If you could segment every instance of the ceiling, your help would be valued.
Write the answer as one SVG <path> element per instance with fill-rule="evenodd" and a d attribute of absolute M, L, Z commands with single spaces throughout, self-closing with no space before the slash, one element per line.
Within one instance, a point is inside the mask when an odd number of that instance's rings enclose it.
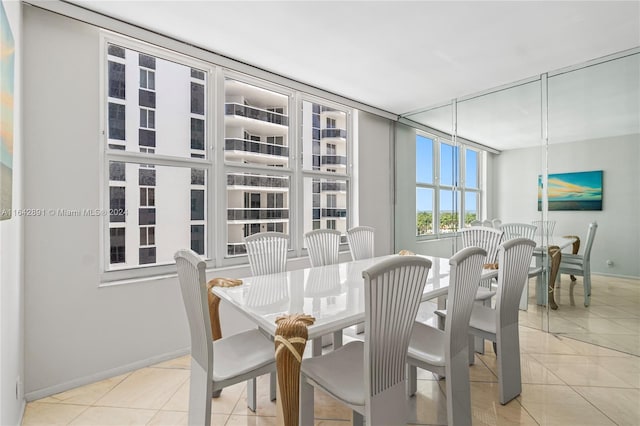
<path fill-rule="evenodd" d="M 421 111 L 430 106 L 551 71 L 640 46 L 640 1 L 313 1 L 113 1 L 77 0 L 71 2 L 258 67 L 398 115 Z M 503 143 L 488 139 L 480 141 L 504 150 Z"/>

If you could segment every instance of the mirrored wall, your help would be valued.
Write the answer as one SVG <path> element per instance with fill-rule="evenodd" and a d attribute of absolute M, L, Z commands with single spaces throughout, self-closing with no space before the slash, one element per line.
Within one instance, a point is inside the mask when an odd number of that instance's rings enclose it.
<path fill-rule="evenodd" d="M 448 235 L 441 219 L 450 212 L 458 227 L 470 226 L 470 217 L 481 221 L 496 219 L 503 223 L 537 223 L 540 243 L 536 263 L 544 267 L 543 274 L 531 279 L 521 302 L 521 324 L 640 356 L 640 170 L 640 48 L 559 71 L 552 71 L 530 79 L 454 100 L 450 103 L 404 116 L 397 137 L 397 179 L 396 244 L 407 246 L 410 233 L 406 224 L 411 207 L 415 207 L 417 252 L 442 256 L 461 248 L 459 239 Z M 409 195 L 410 170 L 403 170 L 401 162 L 411 151 L 403 142 L 412 125 L 418 135 L 415 156 L 415 206 L 399 206 Z M 548 248 L 553 245 L 562 247 L 559 279 L 550 280 Z M 478 183 L 469 183 L 473 173 L 467 170 L 467 151 L 478 151 Z M 449 150 L 458 160 L 451 162 L 453 181 L 449 186 L 446 165 Z M 571 267 L 578 269 L 573 278 L 567 273 Z"/>

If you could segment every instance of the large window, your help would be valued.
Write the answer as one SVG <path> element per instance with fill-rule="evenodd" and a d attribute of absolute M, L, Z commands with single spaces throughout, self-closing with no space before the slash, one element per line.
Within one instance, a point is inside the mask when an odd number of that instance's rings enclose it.
<path fill-rule="evenodd" d="M 257 232 L 276 231 L 290 235 L 290 249 L 297 255 L 304 255 L 303 236 L 305 232 L 323 228 L 340 230 L 344 235 L 349 226 L 351 171 L 350 157 L 352 116 L 350 108 L 231 71 L 216 70 L 212 65 L 109 35 L 105 52 L 105 144 L 108 175 L 105 202 L 112 212 L 105 220 L 105 268 L 114 278 L 145 275 L 140 267 L 155 267 L 159 271 L 167 271 L 176 250 L 189 247 L 204 257 L 211 267 L 246 263 L 244 238 Z M 210 87 L 224 87 L 220 92 Z"/>
<path fill-rule="evenodd" d="M 471 221 L 479 217 L 479 210 L 482 193 L 480 185 L 480 165 L 481 151 L 462 145 L 455 146 L 446 140 L 425 134 L 417 134 L 416 139 L 416 236 L 432 236 L 456 232 L 461 227 L 467 226 Z"/>
<path fill-rule="evenodd" d="M 204 177 L 206 155 L 204 139 L 207 120 L 205 100 L 199 94 L 207 86 L 206 73 L 200 70 L 199 78 L 194 78 L 192 64 L 135 49 L 123 44 L 109 42 L 106 49 L 107 77 L 106 97 L 108 106 L 106 151 L 109 173 L 107 200 L 109 211 L 105 245 L 109 254 L 106 269 L 110 270 L 172 263 L 175 251 L 180 248 L 192 247 L 201 254 L 206 255 L 206 240 L 201 238 L 208 224 L 206 214 L 207 184 L 204 178 L 194 184 L 191 170 L 199 170 Z M 199 120 L 197 127 L 199 143 L 193 144 L 192 120 Z M 194 81 L 203 88 L 199 91 L 193 91 Z M 190 107 L 195 103 L 199 108 Z"/>

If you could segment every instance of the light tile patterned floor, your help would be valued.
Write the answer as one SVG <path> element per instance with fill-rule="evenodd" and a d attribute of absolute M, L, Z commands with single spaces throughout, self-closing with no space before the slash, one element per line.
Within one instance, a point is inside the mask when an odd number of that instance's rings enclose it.
<path fill-rule="evenodd" d="M 639 353 L 640 301 L 640 285 L 638 281 L 596 277 L 591 308 L 582 306 L 581 281 L 574 288 L 575 305 L 571 305 L 568 290 L 561 286 L 558 298 L 560 308 L 551 314 L 552 327 L 566 327 L 566 334 L 548 334 L 539 330 L 542 323 L 542 310 L 534 306 L 522 314 L 520 331 L 523 391 L 520 397 L 503 406 L 499 404 L 495 356 L 488 344 L 485 355 L 477 355 L 475 366 L 471 366 L 473 425 L 640 425 L 640 360 L 637 356 L 576 340 L 614 342 L 619 349 L 628 348 L 628 352 Z M 187 425 L 190 357 L 186 356 L 28 403 L 22 425 Z M 253 413 L 246 408 L 245 384 L 241 384 L 225 389 L 220 398 L 214 400 L 212 410 L 212 425 L 279 425 L 283 423 L 275 404 L 268 399 L 268 377 L 261 377 L 258 386 L 258 411 Z M 418 395 L 411 399 L 411 424 L 446 425 L 446 403 L 444 395 L 444 381 L 436 381 L 429 372 L 419 371 Z M 316 425 L 330 426 L 350 424 L 351 414 L 349 410 L 326 395 L 316 394 Z M 422 319 L 428 319 L 431 308 L 427 304 L 421 313 Z"/>

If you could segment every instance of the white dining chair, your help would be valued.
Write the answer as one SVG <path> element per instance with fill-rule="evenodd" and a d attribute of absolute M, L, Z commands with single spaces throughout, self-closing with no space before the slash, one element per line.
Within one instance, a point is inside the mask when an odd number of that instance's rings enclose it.
<path fill-rule="evenodd" d="M 278 232 L 262 232 L 245 237 L 244 241 L 251 270 L 253 276 L 257 276 L 285 272 L 287 267 L 288 237 L 286 234 Z M 272 401 L 276 399 L 277 387 L 276 373 L 272 373 L 270 379 L 270 398 Z M 263 298 L 262 303 L 266 302 Z M 272 295 L 276 296 L 277 292 Z"/>
<path fill-rule="evenodd" d="M 368 226 L 359 226 L 347 230 L 347 238 L 349 245 L 351 255 L 353 260 L 365 259 L 374 257 L 374 243 L 375 229 Z M 364 324 L 363 323 L 356 325 L 355 330 L 358 335 L 364 332 Z"/>
<path fill-rule="evenodd" d="M 309 258 L 312 266 L 321 266 L 335 264 L 339 262 L 339 248 L 341 236 L 341 232 L 336 230 L 326 229 L 319 229 L 305 233 L 304 237 L 305 241 L 305 245 L 307 249 Z"/>
<path fill-rule="evenodd" d="M 491 220 L 492 226 L 493 227 L 497 229 L 499 228 L 502 223 L 502 221 L 501 220 L 496 218 Z"/>
<path fill-rule="evenodd" d="M 493 227 L 492 221 L 487 219 L 488 220 L 483 220 L 482 222 L 482 226 L 491 228 L 492 227 Z"/>
<path fill-rule="evenodd" d="M 468 224 L 473 227 L 476 226 L 482 226 L 482 221 L 478 220 L 473 220 Z"/>
<path fill-rule="evenodd" d="M 313 267 L 335 264 L 339 262 L 339 248 L 341 236 L 341 232 L 336 230 L 326 229 L 320 229 L 307 232 L 304 236 L 310 262 Z M 333 348 L 335 349 L 341 346 L 343 338 L 342 331 L 337 331 L 333 333 L 333 339 L 331 342 L 331 336 L 325 336 L 322 338 L 314 339 L 312 345 L 312 352 L 315 357 L 321 354 L 323 346 L 327 346 L 333 343 Z"/>
<path fill-rule="evenodd" d="M 486 264 L 495 264 L 497 255 L 498 248 L 504 237 L 504 232 L 501 230 L 485 226 L 474 227 L 461 230 L 462 247 L 481 247 L 487 252 L 486 259 Z M 476 301 L 490 307 L 491 303 L 491 299 L 495 296 L 496 292 L 492 287 L 493 278 L 481 281 L 476 294 Z M 476 352 L 480 353 L 484 353 L 484 341 L 481 339 L 476 339 L 475 348 Z"/>
<path fill-rule="evenodd" d="M 506 223 L 499 226 L 498 228 L 504 232 L 504 239 L 505 241 L 516 238 L 522 238 L 535 239 L 537 227 L 534 225 L 522 223 Z"/>
<path fill-rule="evenodd" d="M 409 341 L 431 265 L 431 260 L 418 256 L 397 256 L 384 260 L 363 271 L 365 299 L 365 341 L 353 341 L 338 349 L 319 357 L 303 359 L 301 367 L 300 420 L 302 426 L 314 425 L 314 387 L 321 389 L 353 410 L 353 425 L 363 425 L 365 416 L 368 425 L 400 425 L 406 423 L 408 411 L 406 393 L 406 364 Z"/>
<path fill-rule="evenodd" d="M 189 325 L 191 345 L 191 362 L 188 421 L 190 425 L 209 425 L 211 420 L 211 405 L 214 392 L 247 380 L 247 405 L 254 412 L 256 408 L 256 377 L 274 372 L 276 368 L 274 353 L 274 343 L 257 329 L 249 330 L 213 341 L 210 324 L 206 278 L 205 271 L 206 264 L 193 250 L 179 250 L 174 257 L 176 263 L 180 288 Z"/>
<path fill-rule="evenodd" d="M 347 238 L 351 255 L 353 260 L 365 259 L 374 257 L 374 243 L 375 229 L 368 226 L 359 226 L 347 230 Z"/>
<path fill-rule="evenodd" d="M 264 232 L 250 235 L 244 238 L 244 241 L 252 274 L 255 276 L 282 272 L 286 271 L 287 261 L 288 237 L 286 234 L 278 232 Z"/>
<path fill-rule="evenodd" d="M 506 404 L 521 393 L 521 374 L 518 318 L 519 314 L 519 303 L 524 286 L 527 282 L 535 241 L 525 238 L 515 238 L 501 244 L 498 253 L 498 262 L 500 266 L 498 272 L 498 281 L 495 308 L 478 304 L 474 304 L 469 321 L 470 345 L 474 335 L 494 342 L 499 386 L 499 400 L 501 404 Z M 473 351 L 469 351 L 468 358 L 469 363 L 473 364 L 475 358 Z"/>
<path fill-rule="evenodd" d="M 471 425 L 471 402 L 468 355 L 469 351 L 469 336 L 468 331 L 469 321 L 487 252 L 480 247 L 469 247 L 461 250 L 449 259 L 450 269 L 447 304 L 447 316 L 443 330 L 419 322 L 415 323 L 408 349 L 408 394 L 413 397 L 417 390 L 417 367 L 428 370 L 442 377 L 446 377 L 446 397 L 448 425 Z"/>
<path fill-rule="evenodd" d="M 582 255 L 576 254 L 562 253 L 562 256 L 559 268 L 558 279 L 559 282 L 561 274 L 569 274 L 574 276 L 572 279 L 572 284 L 575 283 L 575 276 L 583 276 L 584 302 L 584 306 L 587 307 L 590 305 L 591 293 L 590 255 L 598 225 L 596 221 L 589 224 L 586 242 L 583 253 Z"/>

